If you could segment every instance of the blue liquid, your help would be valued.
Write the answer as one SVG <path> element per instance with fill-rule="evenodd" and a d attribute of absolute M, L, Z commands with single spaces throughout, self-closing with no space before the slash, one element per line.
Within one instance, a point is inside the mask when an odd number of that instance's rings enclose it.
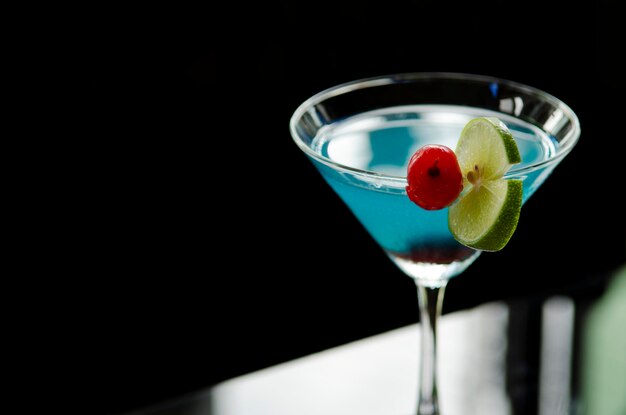
<path fill-rule="evenodd" d="M 523 201 L 527 200 L 547 177 L 556 164 L 544 165 L 522 175 L 515 171 L 550 158 L 556 151 L 558 143 L 538 128 L 512 117 L 476 108 L 433 105 L 389 108 L 360 115 L 329 126 L 314 139 L 313 148 L 324 156 L 347 167 L 379 173 L 397 178 L 377 178 L 334 169 L 319 162 L 315 163 L 327 181 L 348 206 L 375 240 L 393 257 L 397 257 L 416 263 L 436 263 L 447 264 L 464 260 L 474 252 L 457 243 L 448 230 L 447 209 L 428 211 L 419 207 L 409 200 L 404 190 L 407 164 L 412 154 L 425 144 L 442 144 L 454 149 L 462 128 L 470 119 L 480 116 L 497 116 L 508 126 L 516 140 L 522 157 L 522 162 L 511 169 L 507 176 L 522 179 L 524 188 Z"/>

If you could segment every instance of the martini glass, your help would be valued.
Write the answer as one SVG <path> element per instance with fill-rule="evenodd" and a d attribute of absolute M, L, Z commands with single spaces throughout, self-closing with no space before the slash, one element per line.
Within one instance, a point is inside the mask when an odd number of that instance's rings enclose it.
<path fill-rule="evenodd" d="M 511 169 L 504 177 L 523 180 L 523 204 L 531 196 L 575 145 L 580 135 L 579 121 L 573 111 L 558 99 L 537 89 L 513 82 L 485 76 L 447 73 L 412 73 L 373 78 L 351 82 L 328 89 L 312 97 L 299 106 L 292 117 L 290 127 L 293 139 L 392 261 L 416 282 L 422 328 L 419 384 L 418 415 L 439 415 L 436 361 L 437 326 L 446 285 L 450 279 L 465 270 L 482 253 L 457 243 L 448 229 L 447 210 L 427 211 L 412 203 L 406 194 L 406 168 L 411 155 L 424 144 L 442 144 L 454 149 L 463 127 L 470 119 L 481 116 L 496 116 L 510 128 L 520 150 L 522 162 Z"/>

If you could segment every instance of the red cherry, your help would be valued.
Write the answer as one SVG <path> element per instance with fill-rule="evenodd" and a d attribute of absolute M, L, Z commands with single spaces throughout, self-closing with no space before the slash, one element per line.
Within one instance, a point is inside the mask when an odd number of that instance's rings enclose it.
<path fill-rule="evenodd" d="M 463 188 L 461 171 L 455 154 L 450 148 L 440 145 L 424 145 L 410 158 L 407 177 L 408 185 L 406 189 L 408 197 L 419 206 L 427 210 L 435 210 L 444 208 L 456 200 Z"/>

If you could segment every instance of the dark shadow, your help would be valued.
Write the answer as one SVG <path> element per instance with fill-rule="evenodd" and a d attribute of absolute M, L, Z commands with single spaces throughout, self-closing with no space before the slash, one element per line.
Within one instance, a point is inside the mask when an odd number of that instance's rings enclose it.
<path fill-rule="evenodd" d="M 210 389 L 192 394 L 191 394 L 141 410 L 128 413 L 124 415 L 217 415 L 213 401 L 213 395 Z"/>

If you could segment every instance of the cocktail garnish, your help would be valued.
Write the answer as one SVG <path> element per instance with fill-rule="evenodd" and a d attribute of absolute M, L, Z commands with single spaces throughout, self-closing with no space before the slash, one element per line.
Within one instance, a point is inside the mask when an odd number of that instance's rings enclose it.
<path fill-rule="evenodd" d="M 412 157 L 409 163 L 407 177 L 408 185 L 406 189 L 408 197 L 419 206 L 427 210 L 438 210 L 450 205 L 458 196 L 463 188 L 463 178 L 456 155 L 450 148 L 440 145 L 424 145 Z"/>
<path fill-rule="evenodd" d="M 498 118 L 476 118 L 468 122 L 462 132 L 455 151 L 464 179 L 465 192 L 456 203 L 450 206 L 448 213 L 448 223 L 450 231 L 458 242 L 472 248 L 487 251 L 496 251 L 501 249 L 507 244 L 515 230 L 520 216 L 523 189 L 521 180 L 509 180 L 502 178 L 512 165 L 519 163 L 521 159 L 517 145 L 509 129 Z"/>
<path fill-rule="evenodd" d="M 488 251 L 496 251 L 502 249 L 509 241 L 517 226 L 521 209 L 523 188 L 521 180 L 507 180 L 502 178 L 512 165 L 519 163 L 521 159 L 517 145 L 507 126 L 496 118 L 480 117 L 468 122 L 461 133 L 455 153 L 450 148 L 440 145 L 424 145 L 412 156 L 408 166 L 406 191 L 409 198 L 419 206 L 427 210 L 437 210 L 450 206 L 448 213 L 448 226 L 455 239 L 460 243 L 471 248 Z M 464 188 L 466 190 L 459 199 L 459 195 Z"/>

